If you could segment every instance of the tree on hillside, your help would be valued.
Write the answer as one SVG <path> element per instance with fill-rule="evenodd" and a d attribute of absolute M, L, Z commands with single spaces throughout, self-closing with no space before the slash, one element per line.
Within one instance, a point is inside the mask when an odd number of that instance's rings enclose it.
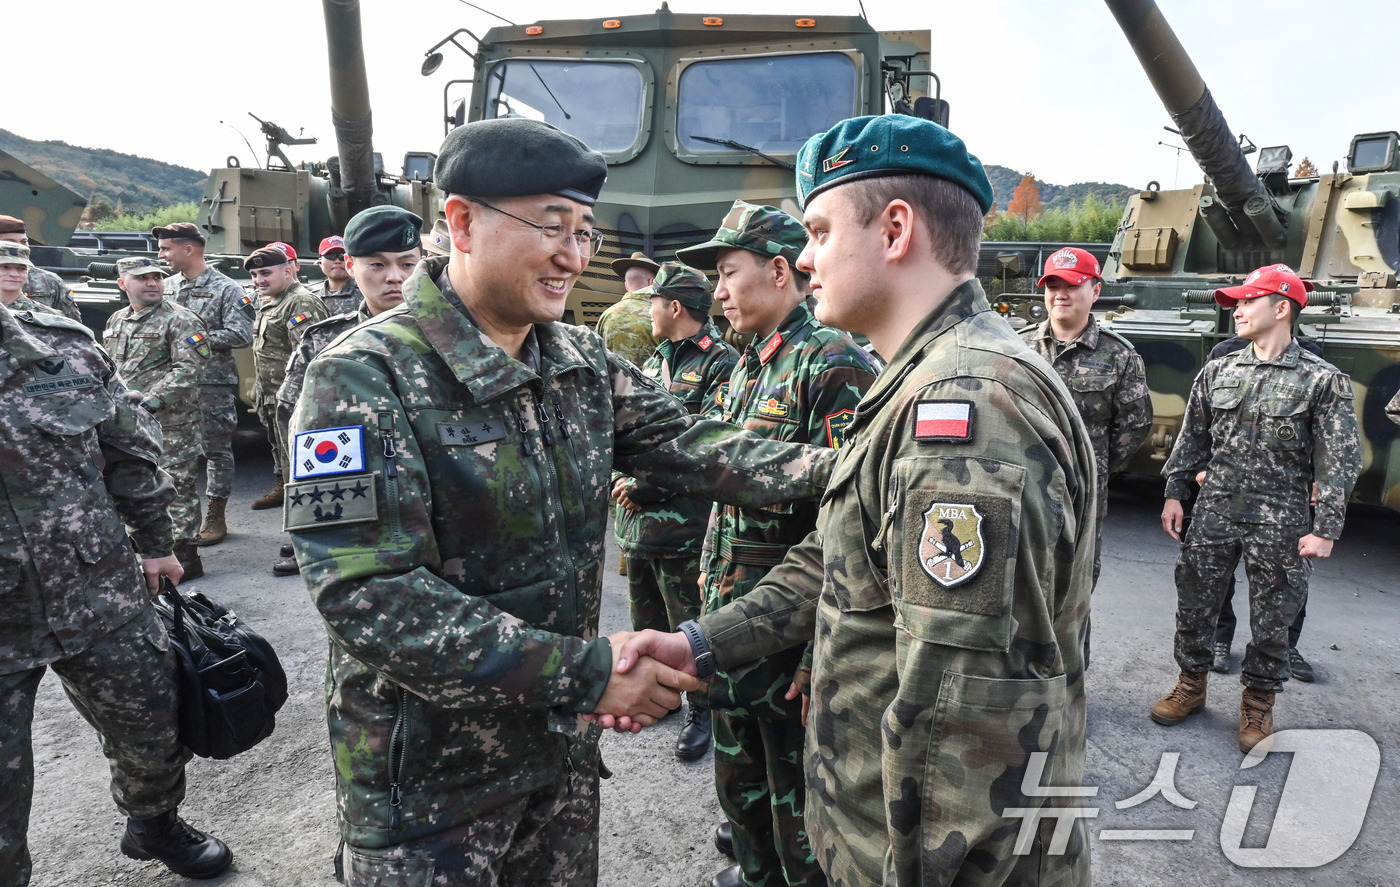
<path fill-rule="evenodd" d="M 1304 157 L 1298 164 L 1294 172 L 1294 177 L 1299 178 L 1314 177 L 1318 175 L 1316 167 L 1308 157 Z"/>
<path fill-rule="evenodd" d="M 1007 210 L 1008 214 L 1021 218 L 1022 224 L 1027 224 L 1033 219 L 1041 215 L 1042 209 L 1039 186 L 1032 172 L 1026 172 L 1014 191 Z"/>

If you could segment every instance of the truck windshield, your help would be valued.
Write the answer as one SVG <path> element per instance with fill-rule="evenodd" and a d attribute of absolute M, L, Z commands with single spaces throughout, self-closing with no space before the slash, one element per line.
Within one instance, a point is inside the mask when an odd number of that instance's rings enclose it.
<path fill-rule="evenodd" d="M 745 156 L 732 149 L 698 138 L 729 139 L 769 154 L 796 153 L 811 135 L 829 128 L 856 113 L 857 67 L 847 54 L 831 52 L 747 58 L 704 60 L 691 63 L 680 73 L 677 102 L 678 136 L 681 147 L 690 154 Z"/>
<path fill-rule="evenodd" d="M 623 62 L 568 60 L 513 59 L 500 62 L 490 70 L 485 112 L 486 118 L 521 117 L 545 121 L 580 139 L 592 149 L 605 153 L 627 151 L 637 142 L 641 129 L 644 89 L 642 74 L 637 65 Z"/>

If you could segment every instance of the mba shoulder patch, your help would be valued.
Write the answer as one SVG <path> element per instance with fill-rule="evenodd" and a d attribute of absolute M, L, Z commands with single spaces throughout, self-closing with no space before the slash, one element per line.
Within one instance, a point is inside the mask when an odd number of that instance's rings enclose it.
<path fill-rule="evenodd" d="M 295 437 L 291 451 L 293 479 L 298 480 L 346 474 L 365 471 L 365 459 L 363 443 L 364 431 L 362 426 L 343 427 L 314 430 L 298 433 Z"/>
<path fill-rule="evenodd" d="M 974 411 L 972 402 L 954 400 L 916 401 L 913 439 L 917 441 L 966 442 L 971 440 Z"/>
<path fill-rule="evenodd" d="M 372 521 L 378 518 L 376 486 L 373 472 L 325 479 L 287 484 L 284 497 L 284 530 L 319 529 L 340 525 Z"/>
<path fill-rule="evenodd" d="M 195 351 L 202 357 L 207 359 L 211 357 L 212 352 L 206 340 L 207 337 L 201 333 L 197 333 L 186 338 L 187 343 L 194 347 Z"/>

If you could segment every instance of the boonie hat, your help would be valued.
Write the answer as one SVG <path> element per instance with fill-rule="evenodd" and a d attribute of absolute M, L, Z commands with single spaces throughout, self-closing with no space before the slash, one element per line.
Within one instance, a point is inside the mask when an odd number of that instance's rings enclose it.
<path fill-rule="evenodd" d="M 452 130 L 442 144 L 435 164 L 434 182 L 445 193 L 464 196 L 497 197 L 554 194 L 593 206 L 608 174 L 604 155 L 590 149 L 580 140 L 544 122 L 523 118 L 495 118 L 468 123 Z"/>
<path fill-rule="evenodd" d="M 128 275 L 143 276 L 153 273 L 159 273 L 163 276 L 168 276 L 170 272 L 168 268 L 159 264 L 154 258 L 139 256 L 137 257 L 127 257 L 117 260 L 116 268 L 118 275 Z"/>
<path fill-rule="evenodd" d="M 180 222 L 165 226 L 159 226 L 151 229 L 152 235 L 158 239 L 179 239 L 196 240 L 203 245 L 207 240 L 202 232 L 195 224 L 187 222 Z"/>
<path fill-rule="evenodd" d="M 7 215 L 0 215 L 0 234 L 10 234 L 14 233 L 27 234 L 26 222 L 16 217 Z"/>
<path fill-rule="evenodd" d="M 346 251 L 345 243 L 343 238 L 337 235 L 333 235 L 323 239 L 320 243 L 318 250 L 318 255 L 324 257 L 330 252 L 337 250 L 344 252 Z"/>
<path fill-rule="evenodd" d="M 30 251 L 28 247 L 14 242 L 0 242 L 0 265 L 21 265 L 34 267 L 30 257 Z"/>
<path fill-rule="evenodd" d="M 652 286 L 639 292 L 649 296 L 666 298 L 677 301 L 688 307 L 708 312 L 713 302 L 712 285 L 706 276 L 700 271 L 679 262 L 672 261 L 661 264 Z"/>
<path fill-rule="evenodd" d="M 346 226 L 344 238 L 339 246 L 351 256 L 364 256 L 379 252 L 404 252 L 420 246 L 422 242 L 420 230 L 424 220 L 417 215 L 394 205 L 379 205 L 365 210 L 354 216 Z"/>
<path fill-rule="evenodd" d="M 273 267 L 287 264 L 290 260 L 287 254 L 282 250 L 273 245 L 269 245 L 254 251 L 244 261 L 244 267 L 248 270 Z"/>
<path fill-rule="evenodd" d="M 807 243 L 807 235 L 801 223 L 791 215 L 776 207 L 751 204 L 741 200 L 736 200 L 713 237 L 705 243 L 676 251 L 677 258 L 693 267 L 711 270 L 716 269 L 719 250 L 735 248 L 746 249 L 766 257 L 784 256 L 790 264 L 794 264 Z"/>
<path fill-rule="evenodd" d="M 1301 308 L 1307 306 L 1307 293 L 1314 290 L 1314 286 L 1309 282 L 1301 280 L 1291 268 L 1283 263 L 1260 268 L 1250 272 L 1242 285 L 1214 290 L 1215 301 L 1223 307 L 1232 308 L 1240 301 L 1273 294 L 1281 295 L 1293 301 Z"/>
<path fill-rule="evenodd" d="M 800 205 L 804 210 L 812 197 L 837 184 L 860 179 L 898 175 L 921 174 L 947 179 L 964 188 L 976 198 L 985 214 L 993 205 L 993 189 L 979 160 L 968 152 L 964 142 L 938 123 L 904 114 L 888 114 L 847 119 L 826 132 L 813 135 L 798 152 L 797 181 Z"/>
<path fill-rule="evenodd" d="M 641 251 L 634 251 L 630 257 L 615 259 L 610 264 L 613 271 L 619 277 L 624 277 L 627 271 L 633 268 L 644 268 L 655 274 L 659 271 L 660 265 Z"/>
<path fill-rule="evenodd" d="M 1050 255 L 1045 262 L 1042 276 L 1036 286 L 1044 286 L 1046 280 L 1053 277 L 1061 279 L 1071 286 L 1078 286 L 1090 279 L 1102 277 L 1100 265 L 1096 258 L 1086 250 L 1073 247 L 1065 247 Z"/>

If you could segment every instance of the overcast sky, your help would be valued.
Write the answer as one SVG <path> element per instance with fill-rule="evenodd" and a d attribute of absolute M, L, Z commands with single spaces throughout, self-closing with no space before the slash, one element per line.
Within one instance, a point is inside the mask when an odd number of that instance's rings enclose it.
<path fill-rule="evenodd" d="M 246 0 L 159 5 L 101 0 L 5 3 L 5 64 L 12 73 L 0 126 L 24 136 L 123 151 L 199 169 L 221 166 L 229 154 L 252 161 L 239 129 L 262 157 L 262 139 L 248 111 L 321 140 L 315 147 L 287 149 L 294 162 L 323 159 L 334 152 L 321 4 L 312 0 Z M 1008 166 L 1060 185 L 1085 181 L 1189 186 L 1201 178 L 1191 159 L 1157 143 L 1179 141 L 1161 128 L 1170 122 L 1106 7 L 1096 0 L 982 0 L 975 2 L 865 0 L 866 13 L 877 29 L 931 29 L 934 66 L 951 106 L 951 126 L 985 162 Z M 1343 156 L 1355 133 L 1400 128 L 1390 56 L 1400 27 L 1400 4 L 1392 0 L 1160 0 L 1159 4 L 1216 97 L 1233 131 L 1246 133 L 1259 147 L 1284 143 L 1324 171 Z M 424 51 L 458 26 L 482 34 L 498 21 L 455 0 L 361 0 L 376 147 L 395 171 L 405 150 L 436 150 L 442 136 L 442 88 L 449 78 L 470 76 L 469 61 L 454 51 L 433 78 L 419 76 Z M 482 4 L 520 23 L 554 18 L 638 14 L 655 10 L 660 0 L 561 3 L 556 0 L 486 0 Z M 694 13 L 789 12 L 795 15 L 855 14 L 858 2 L 780 0 L 760 6 L 726 0 L 673 0 L 673 11 Z"/>

